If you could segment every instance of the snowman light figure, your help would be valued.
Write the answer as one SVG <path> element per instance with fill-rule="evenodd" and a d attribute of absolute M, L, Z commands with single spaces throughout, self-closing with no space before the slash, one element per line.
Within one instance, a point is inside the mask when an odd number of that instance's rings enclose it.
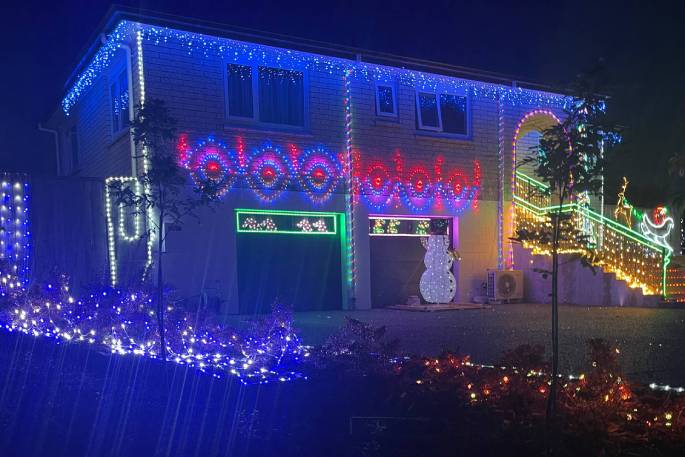
<path fill-rule="evenodd" d="M 424 299 L 429 303 L 449 303 L 453 299 L 456 292 L 456 282 L 451 270 L 454 258 L 457 257 L 449 250 L 450 242 L 449 237 L 446 233 L 446 225 L 436 224 L 431 224 L 431 235 L 426 239 L 422 237 L 422 243 L 426 249 L 426 253 L 424 257 L 424 262 L 426 269 L 422 275 L 420 281 L 420 292 Z"/>

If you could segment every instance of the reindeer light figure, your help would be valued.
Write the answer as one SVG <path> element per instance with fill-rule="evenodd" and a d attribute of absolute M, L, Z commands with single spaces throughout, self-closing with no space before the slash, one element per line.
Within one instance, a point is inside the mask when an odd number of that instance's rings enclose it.
<path fill-rule="evenodd" d="M 623 183 L 620 191 L 618 194 L 618 200 L 614 212 L 614 216 L 617 221 L 625 223 L 629 228 L 633 226 L 632 215 L 633 207 L 628 201 L 625 196 L 625 195 L 629 182 L 626 177 L 623 177 Z"/>

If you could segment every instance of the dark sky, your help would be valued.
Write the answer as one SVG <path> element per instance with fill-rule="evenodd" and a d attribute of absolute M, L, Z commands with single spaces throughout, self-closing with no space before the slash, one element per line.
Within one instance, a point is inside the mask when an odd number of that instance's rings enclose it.
<path fill-rule="evenodd" d="M 610 111 L 626 129 L 624 145 L 612 165 L 613 178 L 626 174 L 632 182 L 629 194 L 634 202 L 652 203 L 665 193 L 665 160 L 674 152 L 683 150 L 685 138 L 685 18 L 683 2 L 587 1 L 502 2 L 431 0 L 422 2 L 337 0 L 333 1 L 168 1 L 117 2 L 128 6 L 159 11 L 303 37 L 500 72 L 553 85 L 565 85 L 579 73 L 591 68 L 600 58 L 605 60 L 604 91 L 612 95 Z M 4 90 L 0 111 L 0 170 L 22 170 L 37 173 L 54 173 L 54 158 L 51 135 L 36 131 L 38 122 L 46 120 L 64 94 L 63 84 L 112 3 L 98 0 L 37 2 L 26 0 L 3 9 L 1 86 Z M 616 193 L 607 188 L 608 199 Z"/>

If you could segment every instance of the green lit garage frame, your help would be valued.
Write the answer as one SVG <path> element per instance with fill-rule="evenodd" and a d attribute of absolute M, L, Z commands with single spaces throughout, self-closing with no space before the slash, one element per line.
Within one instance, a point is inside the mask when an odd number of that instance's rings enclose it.
<path fill-rule="evenodd" d="M 238 233 L 271 234 L 308 235 L 330 236 L 338 234 L 339 220 L 345 216 L 341 213 L 274 210 L 246 209 L 236 209 L 236 229 Z"/>

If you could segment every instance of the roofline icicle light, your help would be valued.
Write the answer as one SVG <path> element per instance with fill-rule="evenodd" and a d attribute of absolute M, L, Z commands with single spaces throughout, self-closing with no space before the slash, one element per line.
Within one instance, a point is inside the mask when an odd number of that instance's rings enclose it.
<path fill-rule="evenodd" d="M 362 62 L 353 60 L 310 53 L 245 42 L 163 27 L 154 26 L 122 19 L 106 37 L 103 44 L 75 80 L 62 101 L 62 109 L 67 115 L 80 98 L 94 83 L 99 74 L 109 66 L 115 53 L 121 48 L 121 44 L 132 39 L 134 31 L 137 41 L 144 40 L 155 45 L 172 41 L 187 50 L 189 54 L 195 53 L 202 57 L 219 57 L 234 61 L 257 61 L 264 64 L 290 65 L 301 68 L 317 67 L 332 72 L 349 72 L 357 77 L 373 80 L 393 78 L 422 89 L 456 88 L 469 90 L 475 97 L 486 97 L 494 100 L 500 97 L 511 104 L 540 104 L 559 107 L 563 106 L 567 97 L 562 95 L 536 90 L 478 81 Z"/>

